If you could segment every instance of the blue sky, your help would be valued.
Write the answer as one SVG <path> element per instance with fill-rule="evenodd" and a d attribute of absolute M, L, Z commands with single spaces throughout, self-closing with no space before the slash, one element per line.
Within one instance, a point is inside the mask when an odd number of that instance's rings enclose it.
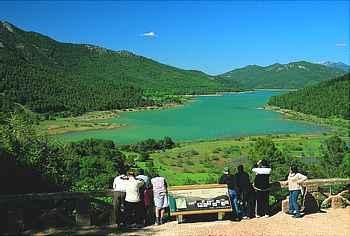
<path fill-rule="evenodd" d="M 125 2 L 102 2 L 84 1 L 70 2 L 66 1 L 52 2 L 26 2 L 13 1 L 9 2 L 0 2 L 0 20 L 6 20 L 23 29 L 42 33 L 62 42 L 89 43 L 116 50 L 128 50 L 164 63 L 186 69 L 192 69 L 201 70 L 210 74 L 217 74 L 250 64 L 266 65 L 278 62 L 283 63 L 300 60 L 319 62 L 328 60 L 349 63 L 349 1 L 302 1 L 298 2 L 266 1 L 232 1 L 176 2 L 166 1 L 144 2 L 137 1 Z"/>

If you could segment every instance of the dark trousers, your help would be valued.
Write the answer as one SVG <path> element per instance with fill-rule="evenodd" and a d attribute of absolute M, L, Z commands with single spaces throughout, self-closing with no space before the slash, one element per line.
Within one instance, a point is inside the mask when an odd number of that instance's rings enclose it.
<path fill-rule="evenodd" d="M 125 192 L 115 191 L 114 192 L 113 200 L 114 212 L 114 216 L 113 223 L 115 223 L 119 225 L 121 223 L 125 223 L 125 215 L 124 211 L 125 205 L 125 198 L 126 194 Z"/>
<path fill-rule="evenodd" d="M 256 204 L 257 202 L 256 209 L 256 214 L 259 216 L 263 216 L 269 213 L 269 192 L 267 191 L 257 191 L 256 194 Z"/>
<path fill-rule="evenodd" d="M 243 191 L 240 193 L 240 197 L 242 204 L 242 214 L 243 216 L 247 216 L 251 218 L 255 216 L 255 193 L 252 191 Z"/>
<path fill-rule="evenodd" d="M 134 223 L 139 224 L 143 224 L 144 214 L 144 207 L 142 202 L 129 202 L 125 201 L 125 205 L 126 221 L 127 224 L 130 225 Z"/>

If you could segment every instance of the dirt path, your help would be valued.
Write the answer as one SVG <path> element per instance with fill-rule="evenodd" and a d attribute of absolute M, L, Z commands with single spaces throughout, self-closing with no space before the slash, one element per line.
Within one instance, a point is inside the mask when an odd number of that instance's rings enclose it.
<path fill-rule="evenodd" d="M 190 223 L 186 223 L 178 225 L 176 222 L 172 222 L 159 226 L 151 226 L 139 231 L 121 233 L 122 236 L 150 235 L 159 236 L 243 236 L 248 236 L 252 235 L 265 236 L 285 236 L 289 235 L 318 236 L 343 236 L 350 235 L 350 207 L 343 209 L 330 209 L 323 213 L 318 213 L 304 216 L 303 218 L 295 219 L 290 216 L 283 213 L 279 213 L 271 217 L 247 220 L 239 222 L 224 221 Z"/>

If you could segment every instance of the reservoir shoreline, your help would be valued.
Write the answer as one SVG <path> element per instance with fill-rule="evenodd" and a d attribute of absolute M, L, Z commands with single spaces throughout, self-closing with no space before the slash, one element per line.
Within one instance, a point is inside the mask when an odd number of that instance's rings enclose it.
<path fill-rule="evenodd" d="M 121 144 L 134 143 L 149 138 L 158 139 L 168 136 L 178 142 L 209 140 L 225 138 L 236 138 L 249 136 L 287 134 L 296 133 L 309 134 L 326 132 L 325 128 L 315 124 L 310 124 L 293 120 L 288 120 L 276 112 L 262 109 L 271 96 L 280 94 L 280 92 L 264 91 L 247 91 L 231 94 L 225 94 L 218 96 L 193 96 L 194 98 L 183 104 L 157 108 L 126 109 L 122 111 L 118 111 L 116 116 L 103 121 L 112 125 L 125 125 L 121 127 L 108 129 L 102 126 L 100 130 L 95 130 L 80 132 L 69 132 L 59 136 L 65 141 L 76 141 L 88 138 L 106 139 L 114 141 Z M 169 109 L 179 107 L 179 109 Z"/>

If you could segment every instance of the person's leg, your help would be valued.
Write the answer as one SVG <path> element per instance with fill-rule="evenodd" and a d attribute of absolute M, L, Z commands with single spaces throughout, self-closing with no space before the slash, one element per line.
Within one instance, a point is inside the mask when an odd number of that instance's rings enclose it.
<path fill-rule="evenodd" d="M 289 206 L 288 213 L 290 214 L 294 214 L 293 203 L 293 192 L 291 191 L 289 191 L 289 198 L 288 202 Z"/>
<path fill-rule="evenodd" d="M 165 223 L 165 219 L 164 217 L 166 209 L 169 207 L 168 201 L 168 197 L 167 194 L 164 193 L 162 196 L 162 204 L 161 211 L 160 222 L 161 224 Z"/>
<path fill-rule="evenodd" d="M 130 203 L 126 201 L 125 202 L 125 222 L 127 225 L 131 225 L 132 221 L 132 208 L 131 203 Z"/>
<path fill-rule="evenodd" d="M 159 225 L 160 223 L 160 213 L 162 205 L 161 202 L 162 204 L 161 200 L 161 196 L 158 194 L 156 195 L 154 195 L 155 212 L 156 218 L 156 225 Z"/>
<path fill-rule="evenodd" d="M 247 217 L 248 216 L 247 209 L 248 205 L 247 204 L 247 195 L 243 190 L 240 195 L 240 198 L 242 203 L 241 207 L 240 211 L 241 209 L 241 214 L 243 217 Z"/>
<path fill-rule="evenodd" d="M 139 201 L 141 202 L 135 203 L 135 208 L 136 216 L 135 214 L 136 224 L 140 226 L 142 225 L 143 227 L 144 223 L 144 206 L 143 202 Z"/>
<path fill-rule="evenodd" d="M 297 213 L 296 204 L 297 206 L 296 202 L 297 204 L 296 191 L 292 191 L 292 203 L 293 213 L 296 214 Z"/>
<path fill-rule="evenodd" d="M 256 214 L 256 193 L 255 191 L 251 191 L 250 193 L 249 191 L 248 199 L 249 209 L 250 207 L 249 212 L 249 216 L 252 218 L 254 218 Z"/>
<path fill-rule="evenodd" d="M 161 209 L 156 206 L 155 209 L 155 213 L 156 219 L 155 220 L 155 224 L 158 225 L 160 224 L 160 213 Z"/>
<path fill-rule="evenodd" d="M 258 217 L 262 216 L 262 193 L 261 191 L 257 191 L 256 194 L 256 216 Z"/>
<path fill-rule="evenodd" d="M 269 215 L 269 192 L 267 191 L 262 192 L 264 193 L 263 209 L 263 215 L 265 216 Z"/>
<path fill-rule="evenodd" d="M 161 209 L 160 210 L 160 224 L 163 224 L 164 222 L 164 217 L 165 209 L 163 208 Z"/>
<path fill-rule="evenodd" d="M 248 200 L 248 209 L 247 207 L 248 213 L 248 217 L 253 218 L 255 217 L 255 210 L 256 206 L 255 203 L 256 205 L 255 197 L 249 197 Z"/>
<path fill-rule="evenodd" d="M 295 214 L 295 216 L 300 216 L 300 213 L 298 204 L 297 200 L 298 202 L 298 196 L 299 198 L 300 191 L 296 190 L 298 191 L 293 191 L 293 206 Z"/>
<path fill-rule="evenodd" d="M 236 216 L 238 216 L 239 212 L 237 201 L 237 195 L 235 190 L 231 189 L 229 189 L 229 194 L 230 200 L 232 204 L 235 211 Z"/>
<path fill-rule="evenodd" d="M 233 197 L 234 195 L 234 199 L 233 200 L 236 213 L 236 216 L 239 217 L 240 215 L 240 211 L 238 203 L 238 198 L 237 194 L 235 190 L 233 190 L 234 192 Z"/>

